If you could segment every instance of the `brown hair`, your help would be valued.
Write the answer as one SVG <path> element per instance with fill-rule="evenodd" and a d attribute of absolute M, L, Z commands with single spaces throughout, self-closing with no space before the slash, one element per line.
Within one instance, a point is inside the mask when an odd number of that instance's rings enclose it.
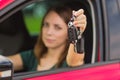
<path fill-rule="evenodd" d="M 56 12 L 63 20 L 67 25 L 72 15 L 72 11 L 69 7 L 63 6 L 54 6 L 56 7 L 51 7 L 46 13 L 44 17 L 42 22 L 42 26 L 43 26 L 43 22 L 47 14 L 52 11 Z M 41 31 L 36 44 L 35 47 L 34 52 L 37 59 L 40 64 L 40 62 L 39 61 L 42 56 L 43 58 L 43 56 L 47 51 L 48 50 L 46 46 L 44 44 L 42 40 L 42 31 Z M 69 42 L 67 40 L 66 46 L 62 53 L 62 54 L 59 59 L 59 61 L 56 66 L 56 67 L 60 67 L 63 62 L 64 61 L 65 61 L 67 53 L 68 53 Z"/>

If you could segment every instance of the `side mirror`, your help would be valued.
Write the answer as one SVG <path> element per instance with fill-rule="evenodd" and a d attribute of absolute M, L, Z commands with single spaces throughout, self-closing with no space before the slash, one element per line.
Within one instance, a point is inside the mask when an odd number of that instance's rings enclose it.
<path fill-rule="evenodd" d="M 11 61 L 7 58 L 1 55 L 0 56 L 0 80 L 12 80 L 13 74 L 14 73 L 13 70 L 13 65 Z"/>

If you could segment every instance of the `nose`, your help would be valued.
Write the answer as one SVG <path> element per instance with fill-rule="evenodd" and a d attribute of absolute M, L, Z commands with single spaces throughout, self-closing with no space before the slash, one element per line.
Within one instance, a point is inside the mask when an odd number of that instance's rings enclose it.
<path fill-rule="evenodd" d="M 48 36 L 49 35 L 53 34 L 54 31 L 52 27 L 49 27 L 47 31 Z"/>

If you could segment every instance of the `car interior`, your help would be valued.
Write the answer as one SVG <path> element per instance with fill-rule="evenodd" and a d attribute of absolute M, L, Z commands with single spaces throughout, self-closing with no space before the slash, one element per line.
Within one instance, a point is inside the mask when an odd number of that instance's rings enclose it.
<path fill-rule="evenodd" d="M 11 16 L 6 20 L 0 24 L 1 28 L 0 26 L 0 38 L 1 36 L 0 43 L 0 48 L 1 54 L 2 52 L 4 56 L 8 56 L 14 54 L 16 54 L 18 52 L 33 48 L 34 43 L 34 39 L 31 37 L 30 36 L 28 33 L 27 28 L 26 30 L 25 24 L 23 20 L 23 16 L 21 11 L 18 11 L 18 12 Z"/>
<path fill-rule="evenodd" d="M 0 53 L 5 56 L 7 56 L 15 54 L 19 52 L 24 51 L 29 49 L 33 49 L 37 39 L 38 34 L 32 35 L 31 35 L 29 30 L 28 29 L 26 24 L 27 24 L 25 20 L 25 11 L 27 9 L 22 9 L 18 11 L 8 18 L 1 23 L 0 24 Z M 91 12 L 90 7 L 87 1 L 85 0 L 75 0 L 73 4 L 73 2 L 69 0 L 65 0 L 65 1 L 58 2 L 59 4 L 63 4 L 64 3 L 66 5 L 70 6 L 73 10 L 77 10 L 81 8 L 83 8 L 85 10 L 85 14 L 87 17 L 87 26 L 86 30 L 83 34 L 85 39 L 85 64 L 90 63 L 91 63 L 92 52 L 93 38 L 92 27 L 92 23 Z M 54 4 L 56 3 L 54 1 L 54 3 L 47 1 L 40 2 L 38 3 L 37 1 L 37 4 L 35 2 L 34 5 L 29 6 L 26 6 L 31 10 L 26 11 L 27 12 L 36 11 L 33 9 L 37 8 L 39 8 L 37 7 L 43 4 L 41 3 L 45 4 L 41 7 L 44 8 L 44 6 L 48 5 L 49 7 Z M 35 5 L 34 7 L 35 3 L 36 4 L 36 7 Z M 35 27 L 34 25 L 33 27 Z M 39 25 L 38 27 L 40 27 Z"/>

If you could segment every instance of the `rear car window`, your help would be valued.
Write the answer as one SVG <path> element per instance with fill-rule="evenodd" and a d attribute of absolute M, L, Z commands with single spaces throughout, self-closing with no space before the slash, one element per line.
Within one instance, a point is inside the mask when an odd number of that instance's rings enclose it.
<path fill-rule="evenodd" d="M 25 24 L 30 35 L 38 35 L 40 30 L 41 24 L 43 17 L 45 14 L 48 8 L 52 5 L 58 5 L 56 4 L 60 5 L 58 3 L 60 2 L 56 1 L 52 2 L 46 1 L 42 1 L 44 2 L 39 2 L 33 3 L 29 5 L 22 10 L 25 23 Z"/>

